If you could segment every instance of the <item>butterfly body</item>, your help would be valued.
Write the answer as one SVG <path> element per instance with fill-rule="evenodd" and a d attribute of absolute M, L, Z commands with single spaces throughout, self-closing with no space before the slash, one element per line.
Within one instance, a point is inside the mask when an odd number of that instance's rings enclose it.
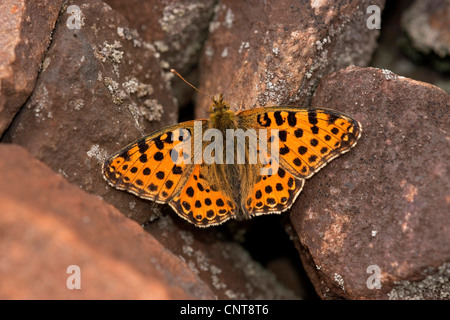
<path fill-rule="evenodd" d="M 142 198 L 169 204 L 179 216 L 200 227 L 206 227 L 220 224 L 230 219 L 246 219 L 258 215 L 283 212 L 290 208 L 301 191 L 305 181 L 329 162 L 355 145 L 361 133 L 361 125 L 355 120 L 339 112 L 325 109 L 312 109 L 289 107 L 265 107 L 234 113 L 220 95 L 210 106 L 210 120 L 189 121 L 161 129 L 132 143 L 109 157 L 103 165 L 103 174 L 109 184 L 119 189 L 131 192 Z M 238 135 L 245 135 L 240 141 Z"/>

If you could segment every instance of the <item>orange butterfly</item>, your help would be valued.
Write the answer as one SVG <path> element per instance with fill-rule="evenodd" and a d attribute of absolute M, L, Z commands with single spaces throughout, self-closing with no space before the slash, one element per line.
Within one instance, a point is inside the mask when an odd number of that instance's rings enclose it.
<path fill-rule="evenodd" d="M 312 109 L 289 107 L 266 107 L 234 113 L 221 96 L 213 99 L 209 120 L 188 121 L 163 128 L 132 143 L 109 157 L 103 165 L 103 176 L 112 187 L 130 192 L 142 198 L 152 200 L 161 204 L 168 203 L 179 216 L 199 227 L 207 227 L 221 224 L 231 218 L 244 219 L 263 214 L 280 213 L 290 208 L 301 191 L 305 181 L 336 157 L 348 151 L 355 145 L 361 134 L 361 126 L 356 120 L 339 112 L 325 109 Z M 195 159 L 196 155 L 203 154 L 208 150 L 216 157 L 222 153 L 222 159 L 226 158 L 226 148 L 212 150 L 211 145 L 217 141 L 207 141 L 195 142 L 195 131 L 199 126 L 203 133 L 210 129 L 214 129 L 226 135 L 227 129 L 244 130 L 252 129 L 258 141 L 266 140 L 266 147 L 256 144 L 249 135 L 244 149 L 239 149 L 237 144 L 232 144 L 234 154 L 232 163 L 209 163 Z M 257 162 L 250 163 L 250 151 L 253 147 L 258 157 Z M 275 144 L 278 157 L 272 157 L 270 150 Z M 268 130 L 267 136 L 261 135 L 261 129 Z M 263 168 L 269 169 L 267 174 L 262 173 Z M 244 163 L 238 161 L 240 156 Z M 276 170 L 270 170 L 275 165 Z"/>

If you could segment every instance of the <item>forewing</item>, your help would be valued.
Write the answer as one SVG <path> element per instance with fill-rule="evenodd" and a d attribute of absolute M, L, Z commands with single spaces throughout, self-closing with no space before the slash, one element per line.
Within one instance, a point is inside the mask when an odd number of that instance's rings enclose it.
<path fill-rule="evenodd" d="M 166 203 L 177 193 L 189 177 L 194 166 L 191 158 L 194 152 L 193 145 L 189 138 L 193 139 L 194 120 L 167 127 L 137 140 L 121 150 L 113 154 L 103 163 L 103 176 L 112 187 L 130 192 L 142 198 L 151 200 L 161 203 Z M 199 120 L 204 124 L 207 120 Z"/>
<path fill-rule="evenodd" d="M 242 124 L 250 128 L 268 129 L 267 135 L 268 139 L 268 148 L 270 152 L 270 143 L 275 140 L 271 129 L 279 130 L 276 137 L 281 166 L 298 178 L 309 178 L 334 158 L 348 151 L 355 145 L 361 134 L 361 126 L 358 121 L 342 113 L 326 109 L 304 109 L 288 107 L 269 107 L 245 111 L 240 113 Z"/>

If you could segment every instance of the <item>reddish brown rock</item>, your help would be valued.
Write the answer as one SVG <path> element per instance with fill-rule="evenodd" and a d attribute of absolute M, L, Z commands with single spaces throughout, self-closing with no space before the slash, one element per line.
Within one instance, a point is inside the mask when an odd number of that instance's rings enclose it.
<path fill-rule="evenodd" d="M 171 76 L 170 69 L 175 69 L 188 79 L 191 83 L 198 84 L 198 76 L 195 68 L 198 62 L 203 46 L 208 34 L 208 27 L 214 13 L 214 9 L 217 1 L 213 0 L 187 0 L 183 1 L 171 0 L 154 0 L 150 2 L 141 0 L 124 1 L 118 0 L 106 0 L 109 5 L 127 18 L 133 28 L 147 41 L 152 44 L 160 55 L 161 65 L 166 72 Z M 191 103 L 195 91 L 177 77 L 171 77 L 172 89 L 181 107 Z"/>
<path fill-rule="evenodd" d="M 2 255 L 0 274 L 0 298 L 5 299 L 213 299 L 216 297 L 183 260 L 167 251 L 157 240 L 113 207 L 97 197 L 86 193 L 69 183 L 19 146 L 0 144 L 0 200 L 1 204 L 0 225 L 0 244 Z M 81 289 L 67 289 L 67 280 L 76 273 L 67 273 L 68 267 L 73 265 L 79 266 Z"/>
<path fill-rule="evenodd" d="M 433 53 L 429 54 L 420 53 L 413 49 L 406 33 L 402 25 L 402 18 L 407 10 L 411 7 L 413 1 L 407 0 L 400 0 L 386 3 L 386 7 L 383 12 L 382 28 L 378 41 L 379 45 L 373 56 L 370 66 L 382 69 L 387 69 L 399 75 L 420 81 L 430 83 L 450 93 L 450 81 L 445 72 L 446 67 L 445 58 L 443 60 Z M 433 1 L 418 1 L 421 3 L 429 3 Z"/>
<path fill-rule="evenodd" d="M 370 15 L 366 13 L 369 5 L 377 5 L 381 10 L 384 5 L 384 0 L 351 2 L 345 1 L 295 1 L 273 2 L 224 0 L 219 3 L 217 14 L 210 25 L 210 35 L 205 46 L 200 66 L 200 75 L 201 89 L 208 94 L 215 94 L 223 92 L 230 86 L 244 65 L 244 60 L 248 62 L 239 81 L 226 92 L 225 98 L 236 111 L 242 104 L 246 110 L 258 106 L 281 105 L 307 105 L 321 77 L 329 73 L 353 64 L 363 66 L 367 65 L 376 46 L 377 29 L 367 29 L 367 20 Z M 210 100 L 208 96 L 199 95 L 197 103 L 197 117 L 207 117 Z"/>
<path fill-rule="evenodd" d="M 0 137 L 7 128 L 15 115 L 30 95 L 34 86 L 44 55 L 51 39 L 51 35 L 61 6 L 61 0 L 30 1 L 12 0 L 5 0 L 0 3 L 0 103 Z"/>
<path fill-rule="evenodd" d="M 177 122 L 177 110 L 167 82 L 161 70 L 157 53 L 151 45 L 140 38 L 136 31 L 130 28 L 126 20 L 101 1 L 68 1 L 60 16 L 52 38 L 52 43 L 45 57 L 42 69 L 33 93 L 7 133 L 6 140 L 23 146 L 35 156 L 72 182 L 92 193 L 99 194 L 126 214 L 141 222 L 146 221 L 151 214 L 147 204 L 130 195 L 117 199 L 115 195 L 123 193 L 107 186 L 101 175 L 101 164 L 108 155 L 138 138 L 163 126 Z M 74 25 L 74 16 L 68 13 L 70 6 L 77 6 L 79 12 L 79 29 L 67 25 Z"/>
<path fill-rule="evenodd" d="M 442 90 L 429 84 L 397 76 L 389 71 L 372 68 L 349 67 L 324 78 L 317 90 L 312 102 L 312 106 L 332 108 L 350 114 L 362 123 L 363 132 L 357 146 L 348 153 L 334 160 L 307 182 L 303 191 L 291 211 L 291 219 L 300 240 L 299 249 L 303 261 L 319 295 L 324 298 L 369 299 L 405 298 L 417 297 L 439 299 L 446 298 L 448 291 L 450 251 L 449 163 L 450 153 L 448 130 L 450 126 L 449 112 L 450 96 Z M 376 283 L 375 272 L 379 272 L 381 288 L 371 288 Z"/>
<path fill-rule="evenodd" d="M 181 219 L 170 209 L 162 209 L 168 213 L 161 218 L 148 224 L 145 229 L 176 255 L 182 257 L 204 282 L 208 284 L 218 299 L 296 299 L 302 298 L 277 279 L 274 274 L 266 269 L 251 256 L 235 239 L 239 233 L 239 226 L 235 225 L 230 235 L 229 227 L 233 227 L 230 224 L 215 228 L 201 229 L 185 222 Z"/>
<path fill-rule="evenodd" d="M 145 40 L 151 42 L 161 55 L 161 61 L 167 70 L 170 68 L 175 68 L 181 73 L 188 72 L 192 67 L 198 61 L 201 49 L 206 38 L 209 24 L 212 17 L 216 1 L 212 0 L 205 1 L 193 0 L 182 1 L 170 0 L 145 1 L 139 0 L 124 1 L 116 0 L 107 0 L 106 2 L 115 10 L 124 15 L 129 21 L 131 26 L 139 32 Z"/>
<path fill-rule="evenodd" d="M 444 58 L 450 54 L 450 2 L 444 0 L 416 1 L 407 10 L 402 17 L 402 25 L 405 30 L 411 39 L 412 45 L 416 50 L 426 54 L 433 52 L 439 57 Z"/>

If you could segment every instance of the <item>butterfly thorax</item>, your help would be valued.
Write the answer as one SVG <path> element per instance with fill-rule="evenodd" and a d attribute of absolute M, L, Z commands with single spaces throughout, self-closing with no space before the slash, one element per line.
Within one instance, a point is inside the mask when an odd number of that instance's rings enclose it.
<path fill-rule="evenodd" d="M 224 132 L 227 129 L 235 129 L 237 126 L 236 120 L 236 116 L 234 112 L 230 110 L 229 104 L 223 101 L 223 95 L 221 94 L 217 97 L 212 97 L 213 103 L 210 108 L 210 121 L 211 128 L 219 129 Z"/>

